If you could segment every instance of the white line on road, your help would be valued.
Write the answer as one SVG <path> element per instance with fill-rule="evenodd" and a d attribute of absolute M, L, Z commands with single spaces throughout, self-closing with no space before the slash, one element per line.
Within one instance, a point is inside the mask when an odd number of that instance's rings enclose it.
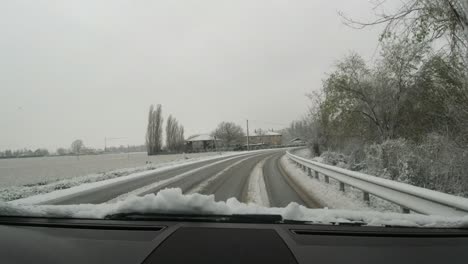
<path fill-rule="evenodd" d="M 257 204 L 262 206 L 269 207 L 270 205 L 263 174 L 263 168 L 265 161 L 270 157 L 266 157 L 266 158 L 260 161 L 255 167 L 252 171 L 249 179 L 249 183 L 247 197 L 247 201 L 253 203 Z"/>

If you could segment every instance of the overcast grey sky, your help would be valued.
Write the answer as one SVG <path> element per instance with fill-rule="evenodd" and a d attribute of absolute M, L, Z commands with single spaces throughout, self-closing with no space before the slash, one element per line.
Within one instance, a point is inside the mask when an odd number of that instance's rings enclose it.
<path fill-rule="evenodd" d="M 305 94 L 319 87 L 336 60 L 353 50 L 370 59 L 375 52 L 379 29 L 354 30 L 343 25 L 337 11 L 342 11 L 356 18 L 369 18 L 372 5 L 366 0 L 287 1 L 270 0 L 150 1 L 94 0 L 66 1 L 17 0 L 0 2 L 0 116 L 1 120 L 0 149 L 45 147 L 53 150 L 60 146 L 68 147 L 73 139 L 81 138 L 87 146 L 103 147 L 104 136 L 128 138 L 111 144 L 144 144 L 148 105 L 162 103 L 164 115 L 173 114 L 185 127 L 187 134 L 211 132 L 220 121 L 232 121 L 244 126 L 246 117 L 250 119 L 252 128 L 279 128 L 304 114 L 308 103 Z"/>

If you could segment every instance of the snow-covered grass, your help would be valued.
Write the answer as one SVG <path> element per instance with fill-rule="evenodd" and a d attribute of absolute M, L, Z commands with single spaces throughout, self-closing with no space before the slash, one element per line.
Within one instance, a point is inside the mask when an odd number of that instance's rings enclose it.
<path fill-rule="evenodd" d="M 319 162 L 323 162 L 323 158 L 321 157 L 313 157 L 313 156 L 309 148 L 304 148 L 294 151 L 290 152 L 293 154 L 301 157 L 304 158 Z"/>
<path fill-rule="evenodd" d="M 429 216 L 414 214 L 385 213 L 368 211 L 352 210 L 310 209 L 293 202 L 283 208 L 270 208 L 252 204 L 241 203 L 234 198 L 229 199 L 225 202 L 221 201 L 216 202 L 213 195 L 206 195 L 196 194 L 182 195 L 182 189 L 176 189 L 166 189 L 154 194 L 149 194 L 142 197 L 138 196 L 131 196 L 124 200 L 113 203 L 70 205 L 55 206 L 51 205 L 41 205 L 37 206 L 25 205 L 13 205 L 6 203 L 0 203 L 0 215 L 20 216 L 53 217 L 88 218 L 103 218 L 107 215 L 119 213 L 167 213 L 200 214 L 219 214 L 223 215 L 240 214 L 279 214 L 285 219 L 304 221 L 326 224 L 341 223 L 363 222 L 371 226 L 379 226 L 386 225 L 420 227 L 468 227 L 468 216 L 460 217 Z"/>
<path fill-rule="evenodd" d="M 175 167 L 218 158 L 221 157 L 227 157 L 233 155 L 241 154 L 241 152 L 228 152 L 212 156 L 198 157 L 187 159 L 183 158 L 175 161 L 165 163 L 153 164 L 149 164 L 142 166 L 132 168 L 120 169 L 107 172 L 93 174 L 71 178 L 45 183 L 41 183 L 18 186 L 14 186 L 0 189 L 0 201 L 11 201 L 21 199 L 24 203 L 34 199 L 24 200 L 28 197 L 33 197 L 54 192 L 53 196 L 62 195 L 72 192 L 100 186 L 103 184 L 111 183 L 108 181 L 117 178 L 124 179 L 121 177 L 130 176 L 141 176 L 141 174 L 152 173 L 157 169 L 167 169 Z M 44 195 L 42 198 L 37 200 L 49 199 Z M 76 187 L 81 186 L 80 189 Z M 101 184 L 95 184 L 99 182 Z"/>
<path fill-rule="evenodd" d="M 313 158 L 313 156 L 309 148 L 299 148 L 301 149 L 293 150 L 290 152 L 293 153 L 293 154 L 301 157 L 309 159 Z"/>
<path fill-rule="evenodd" d="M 373 196 L 370 197 L 370 207 L 363 199 L 363 192 L 350 186 L 346 186 L 344 193 L 339 190 L 339 182 L 329 177 L 329 184 L 325 183 L 323 175 L 320 175 L 321 180 L 308 176 L 307 173 L 298 167 L 290 160 L 285 156 L 283 156 L 280 161 L 285 169 L 294 180 L 300 184 L 303 188 L 307 190 L 309 194 L 315 198 L 322 206 L 335 209 L 362 210 L 375 210 L 385 212 L 397 212 L 401 209 L 393 204 Z"/>

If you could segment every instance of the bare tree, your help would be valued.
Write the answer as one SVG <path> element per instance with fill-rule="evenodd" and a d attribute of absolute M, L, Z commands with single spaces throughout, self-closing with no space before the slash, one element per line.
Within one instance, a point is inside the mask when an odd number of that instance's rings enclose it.
<path fill-rule="evenodd" d="M 158 104 L 155 110 L 151 104 L 148 116 L 148 124 L 146 138 L 146 143 L 148 155 L 154 155 L 160 152 L 162 148 L 162 133 L 163 125 L 162 108 L 160 104 Z"/>
<path fill-rule="evenodd" d="M 174 149 L 174 132 L 176 124 L 176 120 L 170 114 L 166 122 L 166 147 L 168 151 L 173 151 Z"/>
<path fill-rule="evenodd" d="M 464 0 L 466 1 L 457 1 L 458 4 L 456 5 L 452 4 L 453 10 L 456 15 L 456 16 L 460 18 L 460 21 L 463 26 L 464 30 L 465 39 L 468 43 L 468 1 Z"/>
<path fill-rule="evenodd" d="M 372 21 L 358 21 L 348 17 L 340 12 L 344 20 L 345 24 L 358 29 L 376 25 L 385 25 L 380 40 L 391 39 L 397 37 L 411 39 L 412 43 L 432 42 L 438 39 L 445 39 L 448 49 L 452 55 L 465 55 L 468 47 L 467 31 L 465 29 L 467 22 L 466 11 L 467 5 L 464 0 L 403 0 L 400 7 L 394 12 L 387 12 L 385 6 L 386 0 L 376 1 L 373 9 L 377 18 Z"/>
<path fill-rule="evenodd" d="M 67 152 L 67 150 L 63 148 L 58 148 L 56 151 L 57 154 L 60 155 L 65 155 Z"/>
<path fill-rule="evenodd" d="M 156 153 L 161 151 L 162 147 L 162 139 L 163 125 L 162 108 L 160 104 L 159 103 L 155 112 L 155 132 L 156 130 L 155 137 L 155 147 Z"/>
<path fill-rule="evenodd" d="M 78 157 L 84 147 L 84 144 L 82 140 L 80 139 L 76 139 L 78 140 L 73 141 L 71 145 L 71 149 L 72 153 L 73 153 Z"/>
<path fill-rule="evenodd" d="M 244 135 L 244 133 L 242 127 L 234 123 L 230 122 L 223 122 L 221 123 L 220 123 L 212 134 L 215 138 L 221 140 L 226 146 L 230 146 L 237 143 L 241 143 L 243 139 Z"/>
<path fill-rule="evenodd" d="M 179 125 L 177 133 L 176 148 L 179 151 L 184 151 L 185 142 L 184 133 L 184 127 L 181 125 Z"/>
<path fill-rule="evenodd" d="M 178 122 L 175 118 L 170 115 L 166 123 L 166 148 L 170 151 L 181 151 L 183 150 L 184 142 L 184 130 L 183 126 L 178 124 Z"/>
<path fill-rule="evenodd" d="M 149 110 L 148 117 L 148 121 L 146 137 L 146 143 L 147 151 L 148 155 L 153 155 L 154 145 L 155 145 L 154 140 L 155 129 L 154 128 L 154 118 L 153 120 L 154 112 L 154 105 L 151 105 Z"/>

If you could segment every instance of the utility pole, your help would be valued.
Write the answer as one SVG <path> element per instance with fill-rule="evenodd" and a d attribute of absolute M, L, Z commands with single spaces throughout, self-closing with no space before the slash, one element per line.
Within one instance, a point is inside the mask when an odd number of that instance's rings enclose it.
<path fill-rule="evenodd" d="M 215 150 L 215 152 L 218 152 L 218 150 L 216 142 L 217 141 L 216 136 L 212 137 L 214 138 L 213 142 Z M 222 153 L 220 152 L 219 152 L 220 154 Z"/>
<path fill-rule="evenodd" d="M 249 141 L 249 127 L 248 118 L 246 121 L 247 138 L 247 148 L 248 152 L 250 150 Z"/>

